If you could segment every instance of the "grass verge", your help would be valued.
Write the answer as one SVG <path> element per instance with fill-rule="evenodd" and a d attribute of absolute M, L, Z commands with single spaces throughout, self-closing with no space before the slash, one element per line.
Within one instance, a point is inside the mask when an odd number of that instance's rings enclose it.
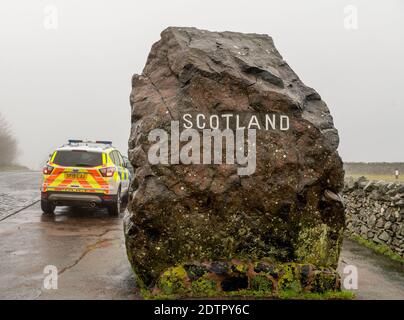
<path fill-rule="evenodd" d="M 172 295 L 158 294 L 154 295 L 146 290 L 142 290 L 142 295 L 145 300 L 167 300 L 190 299 L 201 299 L 205 298 L 226 299 L 232 300 L 233 299 L 241 300 L 250 299 L 261 299 L 284 300 L 351 300 L 355 299 L 355 294 L 350 291 L 328 291 L 321 293 L 298 293 L 294 291 L 283 291 L 277 294 L 260 291 L 244 290 L 229 292 L 213 292 L 210 294 L 198 295 L 194 294 L 181 296 L 182 295 Z"/>
<path fill-rule="evenodd" d="M 393 260 L 402 263 L 400 264 L 404 264 L 404 258 L 399 255 L 391 250 L 388 246 L 380 244 L 377 244 L 372 241 L 363 238 L 357 235 L 349 235 L 348 238 L 359 243 L 360 244 L 380 254 L 382 254 Z"/>

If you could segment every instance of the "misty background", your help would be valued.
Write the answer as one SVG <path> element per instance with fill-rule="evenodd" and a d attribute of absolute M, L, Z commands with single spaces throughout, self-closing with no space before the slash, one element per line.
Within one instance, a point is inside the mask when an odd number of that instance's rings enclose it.
<path fill-rule="evenodd" d="M 188 26 L 217 31 L 232 31 L 270 34 L 283 57 L 304 82 L 318 91 L 329 107 L 341 140 L 339 151 L 344 161 L 403 161 L 404 91 L 402 77 L 404 73 L 404 2 L 397 0 L 375 1 L 363 0 L 342 1 L 306 0 L 263 1 L 259 0 L 239 1 L 186 0 L 152 1 L 110 1 L 2 0 L 0 6 L 0 112 L 9 124 L 18 144 L 18 162 L 35 169 L 42 167 L 50 152 L 71 138 L 111 140 L 126 155 L 130 128 L 130 111 L 129 98 L 132 74 L 141 72 L 152 44 L 159 40 L 161 31 L 169 26 Z M 343 11 L 348 4 L 357 7 L 357 29 L 346 28 L 347 13 Z M 56 11 L 56 26 L 48 21 Z"/>

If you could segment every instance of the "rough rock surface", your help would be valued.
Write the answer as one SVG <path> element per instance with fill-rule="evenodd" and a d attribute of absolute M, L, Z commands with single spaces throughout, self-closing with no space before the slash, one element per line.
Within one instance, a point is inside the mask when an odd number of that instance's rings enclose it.
<path fill-rule="evenodd" d="M 142 75 L 133 75 L 130 99 L 132 110 L 132 127 L 129 143 L 129 158 L 136 170 L 133 184 L 134 192 L 129 205 L 129 213 L 125 218 L 125 232 L 128 257 L 139 280 L 146 286 L 153 286 L 163 271 L 179 264 L 195 261 L 218 261 L 234 259 L 308 263 L 318 266 L 337 266 L 345 221 L 343 205 L 338 194 L 343 186 L 343 166 L 337 151 L 339 139 L 327 106 L 315 90 L 304 85 L 275 48 L 272 38 L 266 35 L 203 31 L 193 28 L 178 28 L 170 27 L 162 32 L 160 41 L 153 45 Z M 153 129 L 162 128 L 168 131 L 172 120 L 179 120 L 184 113 L 196 113 L 210 114 L 233 113 L 282 114 L 291 118 L 289 131 L 271 130 L 258 130 L 257 135 L 257 166 L 254 175 L 238 176 L 237 165 L 183 165 L 150 165 L 147 155 L 151 144 L 148 140 L 148 134 Z"/>

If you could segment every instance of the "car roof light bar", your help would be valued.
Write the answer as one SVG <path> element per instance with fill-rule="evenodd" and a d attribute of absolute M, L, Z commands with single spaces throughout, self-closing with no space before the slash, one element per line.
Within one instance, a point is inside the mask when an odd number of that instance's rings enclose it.
<path fill-rule="evenodd" d="M 83 140 L 70 139 L 68 140 L 69 144 L 78 143 L 83 143 Z"/>

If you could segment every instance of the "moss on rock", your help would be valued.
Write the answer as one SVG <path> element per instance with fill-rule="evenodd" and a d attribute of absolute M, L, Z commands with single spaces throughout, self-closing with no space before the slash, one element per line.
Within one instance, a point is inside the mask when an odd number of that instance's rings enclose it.
<path fill-rule="evenodd" d="M 211 296 L 212 295 L 216 292 L 217 292 L 217 284 L 214 280 L 208 279 L 200 278 L 197 280 L 192 282 L 191 287 L 191 292 L 197 295 Z"/>
<path fill-rule="evenodd" d="M 313 265 L 293 263 L 268 264 L 264 262 L 239 261 L 219 262 L 204 262 L 204 265 L 187 264 L 175 266 L 164 271 L 159 278 L 157 286 L 149 289 L 147 296 L 151 297 L 161 296 L 172 297 L 207 297 L 242 294 L 244 296 L 278 297 L 285 296 L 297 296 L 304 293 L 314 293 L 321 294 L 327 292 L 340 292 L 340 280 L 339 275 L 333 268 L 317 268 Z"/>
<path fill-rule="evenodd" d="M 182 266 L 176 266 L 165 271 L 159 279 L 158 288 L 165 294 L 182 294 L 186 292 L 187 288 L 187 279 L 188 279 L 186 271 Z"/>
<path fill-rule="evenodd" d="M 298 270 L 297 265 L 293 263 L 289 263 L 289 264 L 280 265 L 278 269 L 279 277 L 277 284 L 278 284 L 278 291 L 292 291 L 298 293 L 302 290 L 300 282 L 300 278 Z"/>
<path fill-rule="evenodd" d="M 272 281 L 268 276 L 262 275 L 257 275 L 250 278 L 250 290 L 255 291 L 267 293 L 272 293 L 274 288 L 274 285 Z"/>
<path fill-rule="evenodd" d="M 314 278 L 312 284 L 312 292 L 321 293 L 323 293 L 329 291 L 339 291 L 340 289 L 340 282 L 339 278 L 336 274 L 332 272 L 327 270 L 323 271 L 317 270 L 319 271 L 314 271 Z"/>

